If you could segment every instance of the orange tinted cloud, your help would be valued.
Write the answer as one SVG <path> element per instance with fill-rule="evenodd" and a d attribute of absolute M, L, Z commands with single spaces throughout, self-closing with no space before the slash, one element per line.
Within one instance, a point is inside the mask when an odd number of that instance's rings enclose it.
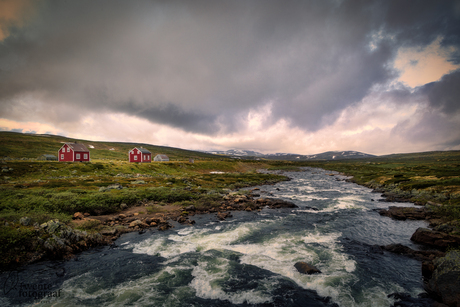
<path fill-rule="evenodd" d="M 20 27 L 24 25 L 26 21 L 32 14 L 34 10 L 33 8 L 37 1 L 27 0 L 0 0 L 0 41 L 2 41 L 10 35 L 9 29 L 11 26 L 15 26 Z"/>
<path fill-rule="evenodd" d="M 449 56 L 448 52 L 454 50 L 443 50 L 440 45 L 441 39 L 440 37 L 431 44 L 425 48 L 401 48 L 395 61 L 394 65 L 401 73 L 399 80 L 411 87 L 415 87 L 439 80 L 444 75 L 457 69 L 459 65 L 454 65 L 453 63 L 448 61 Z"/>

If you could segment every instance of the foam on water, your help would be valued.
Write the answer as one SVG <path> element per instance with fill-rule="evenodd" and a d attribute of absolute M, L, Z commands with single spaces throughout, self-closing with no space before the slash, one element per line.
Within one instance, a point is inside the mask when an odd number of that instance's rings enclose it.
<path fill-rule="evenodd" d="M 85 302 L 101 302 L 97 305 L 104 306 L 111 306 L 142 305 L 147 306 L 152 305 L 161 306 L 181 306 L 181 302 L 180 297 L 194 295 L 189 287 L 185 286 L 175 288 L 170 294 L 165 297 L 165 293 L 156 287 L 170 279 L 178 271 L 191 268 L 186 266 L 179 266 L 173 268 L 167 267 L 157 273 L 136 279 L 123 282 L 115 286 L 105 283 L 97 277 L 90 273 L 83 274 L 67 280 L 62 286 L 65 290 L 62 297 L 57 298 L 53 301 L 45 300 L 43 304 L 37 304 L 45 306 L 49 304 L 53 306 L 64 306 L 73 305 L 78 301 L 85 305 Z"/>
<path fill-rule="evenodd" d="M 324 209 L 321 211 L 328 212 L 332 212 L 340 210 L 358 209 L 361 210 L 369 210 L 366 206 L 359 204 L 362 200 L 361 198 L 353 195 L 348 196 L 342 197 L 337 199 L 336 202 L 332 202 L 331 206 Z"/>
<path fill-rule="evenodd" d="M 255 289 L 244 291 L 227 292 L 222 289 L 221 282 L 229 279 L 230 277 L 228 273 L 229 265 L 228 261 L 226 259 L 220 258 L 217 264 L 211 264 L 208 262 L 199 262 L 197 266 L 193 269 L 192 274 L 195 278 L 191 281 L 190 286 L 192 288 L 196 291 L 196 296 L 207 299 L 212 299 L 227 300 L 234 304 L 240 304 L 245 303 L 254 304 L 267 303 L 272 301 L 271 294 L 267 291 Z M 271 284 L 267 280 L 267 285 Z"/>
<path fill-rule="evenodd" d="M 210 250 L 222 250 L 235 252 L 240 254 L 240 263 L 252 265 L 291 279 L 300 286 L 306 289 L 316 290 L 320 295 L 329 296 L 338 300 L 341 287 L 341 282 L 352 279 L 356 263 L 344 253 L 337 243 L 341 233 L 321 233 L 316 229 L 312 232 L 307 230 L 303 230 L 291 233 L 278 232 L 272 234 L 271 239 L 248 243 L 243 239 L 249 237 L 254 233 L 271 224 L 275 225 L 280 220 L 268 220 L 256 222 L 241 223 L 237 226 L 233 225 L 220 225 L 220 231 L 216 233 L 213 229 L 203 229 L 192 232 L 187 231 L 169 235 L 167 239 L 163 238 L 151 238 L 132 246 L 135 253 L 144 253 L 169 258 L 190 252 L 199 252 L 203 254 Z M 192 274 L 194 278 L 190 285 L 194 289 L 199 297 L 228 300 L 236 304 L 245 301 L 253 303 L 270 302 L 270 296 L 266 292 L 254 290 L 229 294 L 222 290 L 218 283 L 212 282 L 228 278 L 228 262 L 218 259 L 222 262 L 218 265 L 201 262 L 193 268 Z M 322 271 L 322 275 L 307 275 L 301 274 L 292 266 L 298 261 L 304 261 L 315 265 Z"/>

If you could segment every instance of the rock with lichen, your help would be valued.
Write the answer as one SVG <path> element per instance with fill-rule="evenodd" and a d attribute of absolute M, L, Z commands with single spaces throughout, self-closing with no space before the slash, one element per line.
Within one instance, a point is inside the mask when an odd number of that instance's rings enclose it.
<path fill-rule="evenodd" d="M 460 250 L 452 250 L 447 253 L 445 257 L 439 258 L 434 261 L 435 269 L 428 284 L 429 291 L 433 292 L 440 297 L 441 297 L 443 302 L 449 306 L 460 306 Z"/>

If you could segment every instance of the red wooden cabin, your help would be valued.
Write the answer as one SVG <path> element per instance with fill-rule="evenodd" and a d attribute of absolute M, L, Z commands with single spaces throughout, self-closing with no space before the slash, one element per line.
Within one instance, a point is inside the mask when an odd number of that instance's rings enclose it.
<path fill-rule="evenodd" d="M 86 146 L 80 143 L 65 143 L 60 149 L 58 152 L 58 157 L 59 161 L 66 162 L 89 162 L 90 160 L 90 153 Z"/>
<path fill-rule="evenodd" d="M 129 152 L 129 162 L 143 162 L 150 163 L 152 159 L 152 156 L 151 152 L 144 148 L 138 148 L 136 147 L 130 151 Z"/>

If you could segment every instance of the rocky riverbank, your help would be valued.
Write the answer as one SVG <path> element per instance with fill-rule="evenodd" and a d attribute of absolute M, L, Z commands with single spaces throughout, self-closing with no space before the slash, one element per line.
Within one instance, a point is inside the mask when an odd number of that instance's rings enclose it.
<path fill-rule="evenodd" d="M 433 229 L 423 228 L 418 228 L 415 233 L 411 236 L 411 240 L 431 249 L 427 250 L 414 250 L 406 246 L 399 244 L 393 244 L 385 246 L 381 246 L 382 249 L 390 252 L 407 256 L 422 261 L 422 274 L 424 278 L 425 286 L 425 290 L 435 299 L 444 303 L 442 304 L 438 303 L 431 306 L 446 306 L 455 307 L 460 306 L 460 253 L 458 249 L 460 246 L 460 228 L 444 223 L 431 209 L 432 203 L 420 208 L 399 207 L 393 206 L 388 209 L 383 209 L 377 210 L 381 215 L 400 220 L 412 219 L 413 220 L 427 220 Z"/>
<path fill-rule="evenodd" d="M 131 207 L 121 203 L 122 211 L 114 214 L 93 216 L 87 213 L 78 212 L 74 214 L 72 222 L 68 225 L 55 219 L 39 225 L 28 226 L 29 219 L 25 217 L 19 222 L 24 226 L 33 227 L 32 237 L 27 246 L 23 246 L 23 250 L 27 250 L 31 252 L 22 253 L 22 257 L 12 258 L 10 262 L 1 269 L 13 269 L 19 266 L 36 262 L 42 260 L 67 259 L 71 258 L 76 254 L 93 247 L 112 244 L 121 234 L 135 231 L 142 232 L 148 229 L 155 229 L 163 231 L 174 227 L 174 223 L 189 225 L 194 225 L 193 216 L 197 214 L 215 214 L 217 219 L 222 221 L 232 216 L 231 211 L 259 211 L 265 208 L 277 209 L 282 208 L 292 208 L 297 207 L 294 203 L 274 198 L 260 198 L 259 188 L 251 190 L 249 194 L 242 194 L 231 192 L 222 196 L 219 206 L 203 206 L 197 207 L 193 205 L 185 207 L 166 205 L 161 206 L 161 212 L 153 212 L 149 213 L 147 209 L 159 204 L 148 201 L 143 202 Z M 78 230 L 85 228 L 89 230 Z"/>

